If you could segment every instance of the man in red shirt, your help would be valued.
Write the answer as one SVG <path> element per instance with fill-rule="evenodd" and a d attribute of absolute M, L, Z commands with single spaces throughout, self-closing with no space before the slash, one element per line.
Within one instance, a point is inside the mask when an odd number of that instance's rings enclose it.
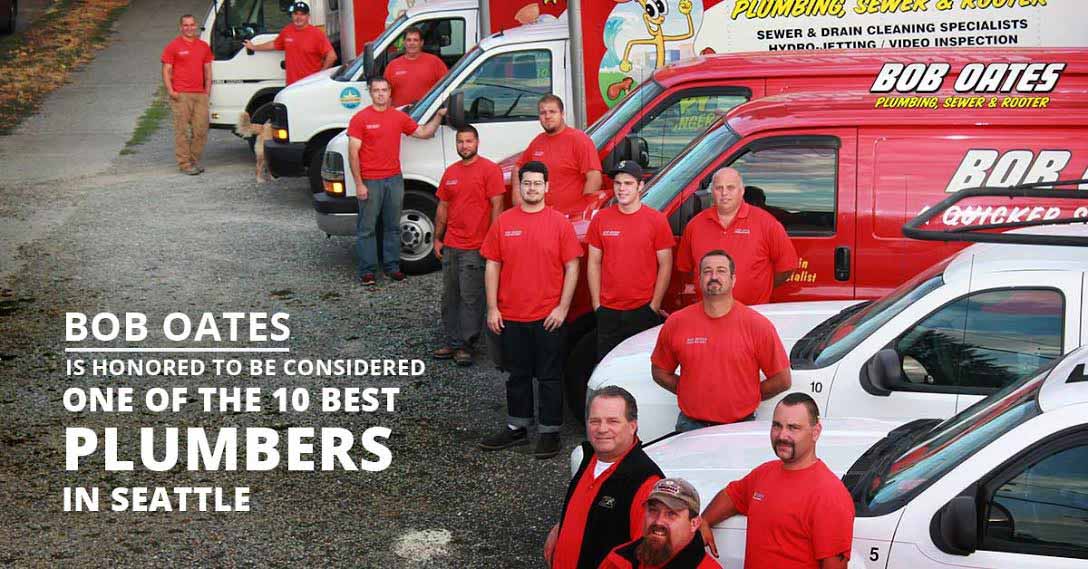
<path fill-rule="evenodd" d="M 544 132 L 536 136 L 517 161 L 518 168 L 531 161 L 543 162 L 548 168 L 551 177 L 550 188 L 545 203 L 565 215 L 582 212 L 599 190 L 602 184 L 601 165 L 597 151 L 591 139 L 583 132 L 565 124 L 563 101 L 553 93 L 542 96 L 538 104 L 539 121 Z M 518 198 L 516 193 L 513 197 L 516 206 Z M 512 184 L 519 184 L 516 176 Z"/>
<path fill-rule="evenodd" d="M 175 159 L 181 172 L 195 176 L 205 170 L 199 163 L 206 141 L 209 122 L 209 111 L 208 102 L 212 78 L 211 71 L 212 53 L 209 45 L 198 37 L 199 33 L 195 17 L 189 13 L 180 17 L 179 24 L 181 34 L 165 47 L 161 57 L 163 82 L 167 92 L 174 121 L 174 134 Z"/>
<path fill-rule="evenodd" d="M 686 431 L 711 425 L 751 420 L 760 402 L 787 390 L 791 385 L 789 361 L 777 332 L 768 319 L 731 296 L 736 277 L 733 259 L 725 251 L 715 250 L 705 254 L 700 261 L 699 285 L 703 296 L 701 301 L 671 314 L 662 328 L 651 358 L 653 380 L 676 395 L 680 411 L 676 425 L 677 431 Z M 761 382 L 759 378 L 760 371 L 768 378 Z M 680 376 L 675 373 L 678 365 L 681 369 Z"/>
<path fill-rule="evenodd" d="M 647 499 L 641 538 L 614 548 L 601 565 L 599 569 L 720 569 L 720 565 L 705 551 L 700 529 L 706 527 L 699 515 L 700 509 L 700 498 L 695 488 L 682 478 L 668 478 L 657 482 Z"/>
<path fill-rule="evenodd" d="M 815 401 L 805 393 L 790 393 L 776 405 L 770 436 L 773 450 L 779 459 L 762 464 L 742 479 L 730 483 L 716 495 L 703 513 L 702 535 L 716 557 L 717 549 L 711 529 L 713 525 L 736 514 L 747 515 L 747 529 L 744 567 L 751 569 L 845 569 L 850 556 L 854 516 L 853 500 L 838 476 L 816 457 L 815 447 L 822 429 Z"/>
<path fill-rule="evenodd" d="M 611 173 L 616 204 L 598 213 L 591 222 L 587 232 L 588 249 L 587 280 L 593 306 L 596 314 L 598 361 L 622 341 L 635 334 L 658 325 L 662 322 L 661 304 L 671 277 L 673 236 L 666 217 L 655 209 L 641 206 L 640 196 L 644 186 L 642 169 L 635 161 L 625 160 Z"/>
<path fill-rule="evenodd" d="M 446 335 L 446 344 L 434 352 L 434 357 L 441 359 L 452 359 L 459 365 L 466 366 L 472 363 L 471 346 L 481 331 L 484 317 L 484 278 L 485 262 L 479 251 L 489 227 L 503 211 L 505 189 L 500 168 L 493 162 L 478 155 L 478 132 L 472 125 L 464 125 L 456 131 L 456 148 L 461 160 L 449 166 L 441 179 L 437 193 L 439 204 L 437 208 L 434 246 L 436 255 L 442 262 L 443 278 L 442 317 Z"/>
<path fill-rule="evenodd" d="M 375 286 L 378 263 L 375 227 L 380 214 L 383 226 L 382 260 L 385 274 L 395 281 L 405 280 L 405 276 L 399 266 L 401 240 L 400 235 L 400 221 L 404 190 L 399 157 L 402 134 L 422 139 L 432 138 L 447 110 L 440 108 L 428 123 L 420 126 L 406 114 L 390 106 L 391 91 L 387 79 L 379 77 L 370 80 L 369 88 L 372 104 L 354 115 L 348 125 L 349 146 L 348 159 L 355 186 L 359 209 L 357 217 L 357 250 L 360 282 L 365 286 Z"/>
<path fill-rule="evenodd" d="M 393 106 L 398 107 L 416 102 L 422 98 L 448 71 L 444 62 L 438 56 L 422 51 L 422 31 L 413 25 L 404 31 L 404 54 L 390 62 L 384 73 L 384 77 L 390 81 L 393 92 Z"/>
<path fill-rule="evenodd" d="M 283 28 L 274 40 L 260 44 L 255 44 L 248 40 L 243 41 L 245 48 L 255 51 L 264 51 L 279 50 L 285 52 L 286 86 L 319 71 L 330 68 L 337 60 L 336 54 L 324 31 L 320 28 L 310 25 L 310 8 L 306 2 L 299 1 L 292 4 L 290 9 L 292 22 Z"/>
<path fill-rule="evenodd" d="M 570 481 L 560 520 L 550 531 L 545 543 L 544 555 L 550 569 L 596 568 L 613 547 L 642 535 L 645 503 L 655 483 L 663 478 L 661 470 L 643 451 L 637 436 L 637 405 L 633 396 L 625 389 L 615 386 L 605 386 L 593 394 L 588 405 L 586 430 L 589 441 L 582 444 L 582 460 L 577 472 Z"/>
<path fill-rule="evenodd" d="M 506 387 L 508 417 L 506 427 L 481 441 L 479 446 L 486 450 L 496 450 L 527 443 L 527 427 L 534 421 L 533 377 L 537 379 L 539 387 L 538 413 L 540 422 L 538 442 L 533 454 L 540 459 L 554 457 L 560 450 L 560 431 L 563 415 L 561 378 L 564 341 L 564 323 L 574 291 L 578 273 L 578 258 L 583 253 L 571 223 L 560 213 L 545 205 L 545 195 L 548 190 L 548 169 L 543 163 L 533 161 L 523 165 L 519 172 L 520 205 L 501 214 L 490 228 L 480 252 L 487 259 L 485 276 L 488 327 L 500 340 L 505 367 L 509 372 Z"/>
<path fill-rule="evenodd" d="M 684 231 L 676 256 L 677 270 L 686 273 L 692 272 L 696 263 L 708 250 L 721 249 L 729 253 L 737 265 L 737 281 L 734 296 L 747 305 L 770 303 L 772 288 L 784 284 L 798 264 L 798 256 L 783 226 L 769 213 L 744 201 L 744 186 L 740 174 L 733 168 L 724 168 L 714 173 L 711 190 L 715 206 L 703 211 L 689 221 Z"/>

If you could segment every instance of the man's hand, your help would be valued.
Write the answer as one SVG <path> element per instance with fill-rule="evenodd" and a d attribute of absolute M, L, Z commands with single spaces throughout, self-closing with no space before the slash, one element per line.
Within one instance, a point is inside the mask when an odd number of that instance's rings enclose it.
<path fill-rule="evenodd" d="M 655 304 L 651 302 L 650 306 L 651 310 L 663 318 L 667 318 L 668 314 L 662 309 L 660 304 Z"/>
<path fill-rule="evenodd" d="M 433 241 L 435 257 L 438 259 L 442 259 L 442 252 L 444 245 L 440 239 L 436 238 Z"/>
<path fill-rule="evenodd" d="M 439 108 L 436 112 L 436 116 L 440 119 L 439 120 L 443 117 L 447 115 L 448 111 L 445 107 L 441 107 L 443 108 Z"/>
<path fill-rule="evenodd" d="M 699 531 L 701 532 L 703 540 L 706 546 L 708 546 L 712 555 L 716 558 L 719 556 L 714 538 L 712 529 L 709 524 L 704 522 L 700 526 Z"/>
<path fill-rule="evenodd" d="M 497 335 L 501 335 L 504 325 L 501 313 L 497 307 L 494 308 L 489 308 L 487 316 L 487 325 L 490 330 Z"/>
<path fill-rule="evenodd" d="M 553 309 L 544 320 L 544 329 L 550 332 L 557 330 L 564 323 L 568 310 L 560 305 Z"/>
<path fill-rule="evenodd" d="M 250 40 L 243 40 L 243 44 L 245 48 L 251 50 L 255 50 L 254 45 Z"/>
<path fill-rule="evenodd" d="M 559 525 L 555 524 L 549 532 L 544 545 L 544 557 L 548 567 L 551 567 L 558 536 Z"/>
<path fill-rule="evenodd" d="M 179 92 L 171 89 L 169 93 L 169 97 L 176 102 L 179 98 Z"/>
<path fill-rule="evenodd" d="M 359 201 L 364 201 L 368 199 L 369 195 L 368 189 L 362 181 L 358 180 L 356 183 L 356 196 Z"/>

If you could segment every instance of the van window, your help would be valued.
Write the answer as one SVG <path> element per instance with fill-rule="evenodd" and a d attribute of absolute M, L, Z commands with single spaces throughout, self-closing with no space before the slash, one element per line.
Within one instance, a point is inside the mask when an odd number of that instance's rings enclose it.
<path fill-rule="evenodd" d="M 423 51 L 440 57 L 448 68 L 454 65 L 465 53 L 465 19 L 457 17 L 448 17 L 414 22 L 412 25 L 420 29 L 423 42 Z M 403 32 L 387 49 L 387 62 L 391 62 L 394 58 L 404 53 L 403 38 Z"/>
<path fill-rule="evenodd" d="M 982 539 L 982 549 L 995 549 L 1033 554 L 1045 554 L 1088 558 L 1088 480 L 1088 446 L 1079 445 L 1057 451 L 1028 466 L 997 488 L 989 502 Z"/>
<path fill-rule="evenodd" d="M 226 0 L 219 8 L 211 37 L 213 54 L 216 60 L 225 60 L 232 59 L 242 47 L 242 39 L 268 33 L 276 34 L 292 20 L 290 14 L 281 10 L 279 0 Z"/>
<path fill-rule="evenodd" d="M 460 87 L 464 91 L 465 119 L 473 123 L 525 121 L 538 121 L 537 103 L 541 96 L 552 91 L 552 61 L 550 50 L 533 50 L 498 54 L 482 63 Z"/>
<path fill-rule="evenodd" d="M 958 391 L 985 393 L 1009 384 L 1034 372 L 1062 354 L 1064 299 L 1060 292 L 1052 289 L 1003 289 L 974 293 L 947 304 L 911 328 L 893 344 L 904 363 L 904 378 L 917 386 L 958 387 Z"/>
<path fill-rule="evenodd" d="M 631 133 L 639 135 L 647 142 L 649 162 L 643 166 L 655 170 L 663 167 L 671 161 L 693 140 L 705 131 L 719 117 L 714 111 L 726 111 L 747 101 L 747 97 L 735 94 L 713 93 L 702 93 L 671 99 L 641 119 L 639 123 L 632 128 Z"/>

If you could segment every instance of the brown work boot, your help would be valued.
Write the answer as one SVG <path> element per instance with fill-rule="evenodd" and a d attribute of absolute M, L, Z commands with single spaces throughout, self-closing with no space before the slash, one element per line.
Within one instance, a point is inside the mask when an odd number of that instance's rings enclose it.
<path fill-rule="evenodd" d="M 453 358 L 457 350 L 448 346 L 444 346 L 435 350 L 432 355 L 436 359 L 444 360 Z"/>
<path fill-rule="evenodd" d="M 466 349 L 462 348 L 457 350 L 453 355 L 453 359 L 456 364 L 463 367 L 471 366 L 473 362 L 472 354 Z"/>

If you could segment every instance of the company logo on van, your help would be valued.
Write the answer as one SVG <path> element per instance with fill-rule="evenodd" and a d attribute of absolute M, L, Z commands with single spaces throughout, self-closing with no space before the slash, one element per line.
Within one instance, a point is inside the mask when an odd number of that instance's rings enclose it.
<path fill-rule="evenodd" d="M 1066 63 L 972 63 L 964 66 L 951 86 L 954 92 L 972 96 L 880 96 L 875 103 L 875 108 L 954 108 L 959 109 L 982 108 L 1041 108 L 1049 106 L 1050 97 L 1036 95 L 1053 92 L 1066 67 Z M 870 93 L 892 93 L 933 94 L 947 87 L 945 79 L 951 68 L 949 63 L 885 63 L 871 85 Z"/>
<path fill-rule="evenodd" d="M 361 104 L 361 93 L 356 87 L 346 87 L 341 92 L 339 96 L 339 100 L 342 106 L 347 109 L 353 109 L 357 107 Z"/>

